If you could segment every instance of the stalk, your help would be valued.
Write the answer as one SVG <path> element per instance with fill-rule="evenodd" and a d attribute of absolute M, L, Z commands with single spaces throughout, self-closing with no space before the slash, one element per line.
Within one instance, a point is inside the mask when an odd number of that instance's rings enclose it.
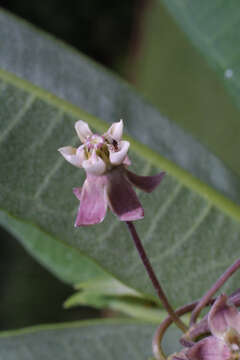
<path fill-rule="evenodd" d="M 178 316 L 174 311 L 167 298 L 156 276 L 149 259 L 145 251 L 141 241 L 138 235 L 135 227 L 133 223 L 127 220 L 126 224 L 129 230 L 135 245 L 145 268 L 152 283 L 156 291 L 158 296 L 162 303 L 164 307 L 170 316 L 172 320 L 181 331 L 185 332 L 189 329 L 187 327 Z"/>
<path fill-rule="evenodd" d="M 196 322 L 197 318 L 201 311 L 212 297 L 223 285 L 230 277 L 240 266 L 240 259 L 239 259 L 225 271 L 211 288 L 207 292 L 201 299 L 198 303 L 196 307 L 194 309 L 191 316 L 190 322 L 190 326 L 191 326 Z"/>

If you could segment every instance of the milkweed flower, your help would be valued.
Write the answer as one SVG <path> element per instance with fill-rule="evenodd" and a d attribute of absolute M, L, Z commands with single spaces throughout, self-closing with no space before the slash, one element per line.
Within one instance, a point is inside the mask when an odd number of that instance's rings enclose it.
<path fill-rule="evenodd" d="M 234 304 L 232 304 L 226 295 L 222 294 L 217 298 L 208 315 L 208 324 L 212 335 L 205 338 L 194 345 L 187 353 L 188 358 L 192 360 L 235 360 L 240 359 L 240 314 Z"/>
<path fill-rule="evenodd" d="M 108 206 L 116 216 L 122 221 L 131 221 L 141 219 L 144 215 L 144 211 L 132 186 L 135 186 L 146 192 L 152 192 L 161 181 L 165 173 L 162 172 L 154 176 L 139 176 L 128 170 L 127 168 L 131 163 L 127 155 L 130 144 L 128 141 L 122 140 L 123 126 L 123 120 L 113 123 L 106 133 L 102 135 L 97 134 L 93 134 L 86 122 L 80 120 L 75 123 L 75 128 L 78 136 L 82 143 L 78 148 L 68 146 L 60 148 L 59 151 L 66 160 L 76 167 L 83 168 L 86 173 L 86 179 L 82 187 L 73 188 L 74 195 L 80 200 L 80 204 L 75 223 L 75 226 L 85 226 L 95 224 L 102 222 L 106 214 Z"/>
<path fill-rule="evenodd" d="M 216 300 L 208 314 L 207 318 L 209 331 L 211 332 L 211 335 L 204 338 L 196 343 L 188 349 L 186 348 L 179 353 L 173 356 L 172 360 L 240 360 L 240 313 L 234 305 L 225 294 L 221 294 Z"/>

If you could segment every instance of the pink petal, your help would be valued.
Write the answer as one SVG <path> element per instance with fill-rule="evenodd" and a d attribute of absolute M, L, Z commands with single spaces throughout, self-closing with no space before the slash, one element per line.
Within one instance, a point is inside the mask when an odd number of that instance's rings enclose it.
<path fill-rule="evenodd" d="M 226 344 L 222 341 L 213 336 L 209 336 L 200 341 L 194 345 L 188 350 L 186 354 L 189 359 L 194 360 L 228 360 L 231 358 L 231 354 L 230 350 Z"/>
<path fill-rule="evenodd" d="M 110 135 L 111 138 L 117 141 L 120 141 L 122 137 L 123 129 L 123 122 L 121 119 L 119 122 L 113 123 L 109 129 L 108 128 L 107 135 Z"/>
<path fill-rule="evenodd" d="M 208 318 L 208 314 L 207 314 L 196 324 L 195 324 L 191 327 L 190 328 L 187 333 L 187 339 L 192 340 L 198 338 L 199 336 L 203 336 L 204 334 L 209 333 L 210 329 L 209 331 Z M 185 337 L 186 336 L 183 336 L 183 340 Z"/>
<path fill-rule="evenodd" d="M 82 200 L 81 199 L 82 188 L 80 187 L 76 187 L 78 188 L 73 188 L 73 192 L 75 196 L 76 196 L 78 200 Z"/>
<path fill-rule="evenodd" d="M 84 226 L 96 224 L 102 222 L 106 214 L 107 208 L 106 183 L 106 176 L 96 176 L 88 175 L 83 185 L 80 198 L 80 204 L 77 216 L 75 223 L 75 227 L 80 226 Z M 78 198 L 78 190 L 76 192 L 74 191 L 75 194 Z"/>
<path fill-rule="evenodd" d="M 231 303 L 226 295 L 222 293 L 216 300 L 209 313 L 208 318 L 209 327 L 213 335 L 219 337 L 223 337 L 228 329 L 231 328 L 235 329 L 236 331 L 240 333 L 240 314 L 235 306 Z"/>
<path fill-rule="evenodd" d="M 165 172 L 160 172 L 159 174 L 152 176 L 140 176 L 126 169 L 126 174 L 129 181 L 134 185 L 142 190 L 146 192 L 152 192 L 159 184 L 162 180 L 165 174 Z"/>
<path fill-rule="evenodd" d="M 131 165 L 131 161 L 128 156 L 127 154 L 123 162 L 122 163 L 123 165 L 130 166 Z"/>
<path fill-rule="evenodd" d="M 186 353 L 187 349 L 185 348 L 179 352 L 174 354 L 171 358 L 171 360 L 189 360 L 186 355 Z"/>
<path fill-rule="evenodd" d="M 127 154 L 130 144 L 128 141 L 120 141 L 118 145 L 119 146 L 119 150 L 115 152 L 116 151 L 110 151 L 110 155 L 109 156 L 111 164 L 115 165 L 119 165 L 122 164 L 127 155 Z"/>
<path fill-rule="evenodd" d="M 83 149 L 77 148 L 79 149 L 76 149 L 70 146 L 66 146 L 59 149 L 58 150 L 65 159 L 73 165 L 77 167 L 82 167 L 82 163 L 85 157 Z"/>
<path fill-rule="evenodd" d="M 79 138 L 83 144 L 87 139 L 88 137 L 92 135 L 92 133 L 87 123 L 81 120 L 80 120 L 75 123 L 75 129 Z"/>
<path fill-rule="evenodd" d="M 125 167 L 117 167 L 111 171 L 106 174 L 107 178 L 108 178 L 107 193 L 110 207 L 114 213 L 118 216 L 121 221 L 131 221 L 141 219 L 144 217 L 144 211 L 138 199 L 136 194 L 131 185 L 128 181 L 125 176 Z"/>

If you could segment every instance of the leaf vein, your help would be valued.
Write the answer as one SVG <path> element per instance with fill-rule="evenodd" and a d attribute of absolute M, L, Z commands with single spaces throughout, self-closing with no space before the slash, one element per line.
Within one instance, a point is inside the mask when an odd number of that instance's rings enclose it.
<path fill-rule="evenodd" d="M 173 192 L 171 196 L 169 196 L 165 203 L 161 206 L 153 219 L 150 226 L 149 225 L 149 229 L 146 234 L 144 238 L 144 243 L 146 243 L 151 239 L 153 234 L 155 231 L 159 221 L 164 215 L 168 209 L 174 201 L 178 195 L 182 187 L 182 183 L 178 183 Z"/>
<path fill-rule="evenodd" d="M 35 200 L 39 198 L 46 189 L 49 184 L 51 180 L 51 179 L 59 169 L 61 166 L 65 161 L 66 160 L 62 157 L 60 157 L 56 162 L 55 164 L 49 172 L 45 177 L 42 182 L 33 196 L 33 197 Z M 73 145 L 76 144 L 77 139 L 78 140 L 76 136 L 74 136 L 72 141 Z"/>
<path fill-rule="evenodd" d="M 50 121 L 49 125 L 41 135 L 36 140 L 36 141 L 31 144 L 30 145 L 26 150 L 27 153 L 33 152 L 36 147 L 41 146 L 44 144 L 51 135 L 54 129 L 58 124 L 58 123 L 61 119 L 63 115 L 63 113 L 61 109 L 54 118 Z"/>
<path fill-rule="evenodd" d="M 206 218 L 210 212 L 212 208 L 212 204 L 210 203 L 208 203 L 208 204 L 202 211 L 198 216 L 194 223 L 192 225 L 186 232 L 180 240 L 179 240 L 170 248 L 168 247 L 166 251 L 161 254 L 161 259 L 165 258 L 171 255 L 176 254 L 177 249 L 181 247 L 196 231 Z"/>
<path fill-rule="evenodd" d="M 22 118 L 33 103 L 35 99 L 35 95 L 31 94 L 26 100 L 24 105 L 19 111 L 13 119 L 8 125 L 5 129 L 1 134 L 0 137 L 0 143 L 4 141 L 4 140 L 8 135 L 11 131 L 18 123 Z"/>

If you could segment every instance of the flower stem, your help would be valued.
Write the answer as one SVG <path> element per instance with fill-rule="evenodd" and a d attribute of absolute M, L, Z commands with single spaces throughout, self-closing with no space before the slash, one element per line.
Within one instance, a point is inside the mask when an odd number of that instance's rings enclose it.
<path fill-rule="evenodd" d="M 154 336 L 152 344 L 153 353 L 156 360 L 166 360 L 166 357 L 163 351 L 161 344 L 163 338 L 166 331 L 173 321 L 171 317 L 172 316 L 168 316 L 160 325 L 157 329 Z M 187 341 L 191 342 L 197 337 L 202 336 L 205 332 L 203 328 L 198 329 L 197 327 L 193 327 L 192 330 L 190 329 L 191 332 L 188 332 L 179 340 L 182 345 Z M 199 301 L 195 301 L 195 302 L 185 305 L 182 307 L 178 308 L 175 312 L 179 317 L 187 313 L 192 311 L 198 305 Z M 240 288 L 237 291 L 230 295 L 229 299 L 236 307 L 240 306 Z M 217 299 L 213 298 L 208 300 L 208 302 L 204 305 L 207 306 L 212 305 Z M 209 331 L 209 329 L 206 330 Z"/>
<path fill-rule="evenodd" d="M 169 326 L 172 324 L 173 320 L 171 316 L 168 316 L 160 325 L 157 329 L 154 336 L 152 344 L 153 353 L 154 355 L 156 360 L 166 360 L 166 357 L 163 351 L 161 344 L 164 335 Z M 193 302 L 195 303 L 188 304 L 176 310 L 176 312 L 177 316 L 181 316 L 189 312 L 196 306 L 197 302 Z"/>
<path fill-rule="evenodd" d="M 229 278 L 240 266 L 240 259 L 238 259 L 235 263 L 230 266 L 220 277 L 212 287 L 207 292 L 201 299 L 198 303 L 196 307 L 194 309 L 191 316 L 190 322 L 190 326 L 194 324 L 196 321 L 198 316 L 207 303 L 211 298 L 217 291 Z"/>
<path fill-rule="evenodd" d="M 129 221 L 126 222 L 126 223 L 130 232 L 136 247 L 143 263 L 150 279 L 156 291 L 158 296 L 168 313 L 171 317 L 173 321 L 178 327 L 180 329 L 185 333 L 188 329 L 186 326 L 174 311 L 170 304 L 169 303 L 167 298 L 157 278 L 150 262 L 146 253 L 139 237 L 136 231 L 135 227 L 133 223 Z"/>

